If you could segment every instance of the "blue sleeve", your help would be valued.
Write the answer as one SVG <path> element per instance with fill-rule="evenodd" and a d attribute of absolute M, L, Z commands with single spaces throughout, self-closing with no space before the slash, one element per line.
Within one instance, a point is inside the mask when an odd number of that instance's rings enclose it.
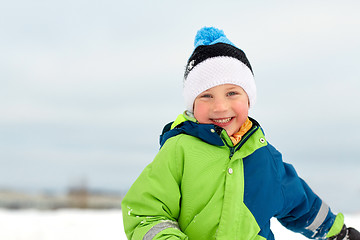
<path fill-rule="evenodd" d="M 328 205 L 319 198 L 311 189 L 304 180 L 298 176 L 293 166 L 290 164 L 284 163 L 281 159 L 277 161 L 278 166 L 278 170 L 284 202 L 283 206 L 281 210 L 276 216 L 281 224 L 287 228 L 295 232 L 298 232 L 309 238 L 318 239 L 326 239 L 326 235 L 333 224 L 336 216 L 332 213 Z"/>

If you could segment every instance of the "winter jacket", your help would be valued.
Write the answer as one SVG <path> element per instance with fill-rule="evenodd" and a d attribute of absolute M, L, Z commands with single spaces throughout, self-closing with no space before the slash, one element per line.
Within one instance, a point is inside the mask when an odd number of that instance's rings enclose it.
<path fill-rule="evenodd" d="M 172 129 L 164 132 L 161 138 L 161 148 L 154 160 L 146 167 L 127 193 L 122 202 L 124 228 L 128 239 L 172 239 L 209 240 L 213 239 L 222 240 L 252 240 L 275 239 L 270 229 L 270 219 L 275 216 L 284 226 L 293 231 L 301 233 L 310 238 L 324 238 L 334 222 L 336 217 L 329 208 L 309 187 L 297 174 L 292 165 L 283 162 L 281 154 L 265 139 L 263 131 L 259 124 L 252 118 L 253 126 L 236 146 L 233 145 L 225 130 L 212 124 L 199 124 L 180 116 L 180 120 L 173 124 Z M 337 219 L 337 226 L 342 227 L 343 219 Z"/>

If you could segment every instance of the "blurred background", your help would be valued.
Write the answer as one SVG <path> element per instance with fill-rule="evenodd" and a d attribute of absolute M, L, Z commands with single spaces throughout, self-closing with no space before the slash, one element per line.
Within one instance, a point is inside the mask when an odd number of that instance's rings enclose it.
<path fill-rule="evenodd" d="M 360 125 L 360 80 L 360 26 L 360 1 L 230 1 L 159 1 L 86 0 L 36 1 L 15 0 L 0 3 L 0 207 L 53 209 L 62 207 L 89 208 L 119 208 L 122 197 L 145 166 L 152 161 L 159 148 L 158 139 L 164 125 L 173 120 L 184 110 L 182 94 L 182 77 L 186 62 L 193 50 L 193 41 L 197 30 L 204 26 L 213 26 L 223 29 L 228 38 L 246 53 L 252 65 L 258 90 L 258 101 L 249 114 L 260 122 L 270 143 L 283 153 L 284 161 L 292 163 L 298 172 L 335 211 L 360 212 Z"/>

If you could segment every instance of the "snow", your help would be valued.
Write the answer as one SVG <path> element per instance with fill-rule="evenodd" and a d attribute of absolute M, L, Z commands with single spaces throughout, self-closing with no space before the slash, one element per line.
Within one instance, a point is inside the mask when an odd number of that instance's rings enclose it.
<path fill-rule="evenodd" d="M 121 210 L 81 210 L 67 209 L 52 211 L 26 210 L 15 211 L 0 209 L 0 239 L 3 240 L 80 240 L 96 240 L 100 239 L 115 240 L 121 240 L 126 238 L 123 228 Z"/>
<path fill-rule="evenodd" d="M 67 209 L 52 211 L 28 210 L 19 210 L 17 211 L 4 209 L 0 209 L 0 239 L 3 240 L 68 240 L 77 240 L 81 239 L 92 240 L 104 239 L 111 240 L 127 240 L 123 230 L 122 215 L 121 210 L 89 210 Z M 301 240 L 306 238 L 299 234 L 291 232 L 284 228 L 275 220 L 272 223 L 272 229 L 275 235 L 276 240 Z M 360 214 L 345 215 L 345 220 L 347 225 L 360 229 Z"/>

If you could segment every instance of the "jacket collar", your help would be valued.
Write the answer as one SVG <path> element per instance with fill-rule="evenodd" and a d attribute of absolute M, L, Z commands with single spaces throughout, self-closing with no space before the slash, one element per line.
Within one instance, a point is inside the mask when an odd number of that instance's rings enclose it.
<path fill-rule="evenodd" d="M 180 134 L 185 134 L 193 136 L 198 138 L 202 140 L 207 143 L 218 146 L 225 146 L 224 141 L 228 145 L 232 146 L 231 140 L 224 129 L 220 127 L 213 124 L 199 124 L 194 117 L 185 111 L 184 113 L 179 115 L 175 121 L 170 123 L 165 126 L 162 133 L 160 137 L 160 149 L 166 141 L 170 138 Z M 248 118 L 252 121 L 253 127 L 259 127 L 259 125 L 253 118 Z"/>
<path fill-rule="evenodd" d="M 224 146 L 224 143 L 217 130 L 218 127 L 212 124 L 200 124 L 190 121 L 186 121 L 181 123 L 174 128 L 170 130 L 165 132 L 163 130 L 163 134 L 160 137 L 160 146 L 162 147 L 165 142 L 170 138 L 180 134 L 185 134 L 193 136 L 198 138 L 210 144 L 218 146 Z"/>

